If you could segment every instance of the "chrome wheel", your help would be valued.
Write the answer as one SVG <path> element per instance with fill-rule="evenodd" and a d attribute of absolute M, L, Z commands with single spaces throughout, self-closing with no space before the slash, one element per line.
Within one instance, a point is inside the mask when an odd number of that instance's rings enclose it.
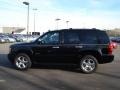
<path fill-rule="evenodd" d="M 81 61 L 81 65 L 80 63 L 81 70 L 85 73 L 91 73 L 95 71 L 97 67 L 97 62 L 96 58 L 90 55 L 85 56 Z"/>
<path fill-rule="evenodd" d="M 29 58 L 26 54 L 20 54 L 16 56 L 15 63 L 16 68 L 20 70 L 24 70 L 30 67 L 31 66 L 31 62 Z"/>
<path fill-rule="evenodd" d="M 85 59 L 82 64 L 82 68 L 87 72 L 94 70 L 95 66 L 95 62 L 91 59 Z"/>

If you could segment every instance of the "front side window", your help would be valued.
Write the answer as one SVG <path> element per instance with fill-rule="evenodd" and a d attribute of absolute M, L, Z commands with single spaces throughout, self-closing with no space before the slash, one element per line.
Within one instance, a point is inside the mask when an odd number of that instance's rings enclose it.
<path fill-rule="evenodd" d="M 53 33 L 48 33 L 41 38 L 40 40 L 42 43 L 43 44 L 58 44 L 59 42 L 59 33 L 57 32 Z"/>

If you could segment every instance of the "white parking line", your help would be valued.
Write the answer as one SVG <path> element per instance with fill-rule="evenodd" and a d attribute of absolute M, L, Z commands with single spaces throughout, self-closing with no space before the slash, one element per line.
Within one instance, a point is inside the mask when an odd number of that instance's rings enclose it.
<path fill-rule="evenodd" d="M 2 82 L 5 82 L 5 80 L 0 80 L 0 84 Z"/>

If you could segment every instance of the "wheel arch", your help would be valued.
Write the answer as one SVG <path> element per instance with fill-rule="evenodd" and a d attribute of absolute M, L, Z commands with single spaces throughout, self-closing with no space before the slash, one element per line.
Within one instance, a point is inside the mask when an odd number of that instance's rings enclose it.
<path fill-rule="evenodd" d="M 81 58 L 82 58 L 86 55 L 92 55 L 97 59 L 98 63 L 100 63 L 101 57 L 101 55 L 99 51 L 87 50 L 88 51 L 84 51 L 80 52 Z"/>
<path fill-rule="evenodd" d="M 17 55 L 21 53 L 27 54 L 30 58 L 31 60 L 32 58 L 33 52 L 30 50 L 24 49 L 20 49 L 22 50 L 18 50 L 16 51 L 16 55 Z"/>

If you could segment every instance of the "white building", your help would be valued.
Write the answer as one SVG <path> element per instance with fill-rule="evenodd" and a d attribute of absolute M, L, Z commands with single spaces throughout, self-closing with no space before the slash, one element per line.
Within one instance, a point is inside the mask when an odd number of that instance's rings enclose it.
<path fill-rule="evenodd" d="M 23 27 L 0 27 L 0 33 L 9 33 L 9 34 L 14 32 L 15 33 L 21 33 L 26 29 Z"/>

